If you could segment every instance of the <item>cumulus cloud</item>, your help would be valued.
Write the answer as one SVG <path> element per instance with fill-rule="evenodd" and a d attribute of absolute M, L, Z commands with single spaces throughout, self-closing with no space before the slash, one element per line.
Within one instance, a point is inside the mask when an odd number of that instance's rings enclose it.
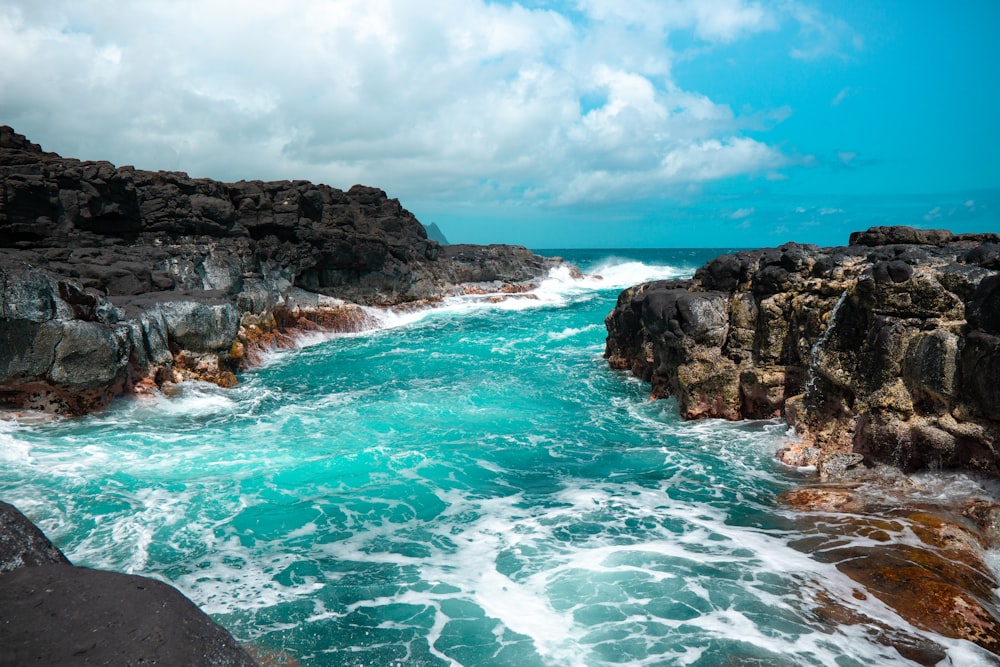
<path fill-rule="evenodd" d="M 714 0 L 710 2 L 693 2 L 686 0 L 633 0 L 627 3 L 616 0 L 580 0 L 577 5 L 592 18 L 601 21 L 616 21 L 658 30 L 692 29 L 700 38 L 712 41 L 731 41 L 741 36 L 775 28 L 778 21 L 773 13 L 767 10 L 758 2 L 745 2 L 741 0 Z"/>
<path fill-rule="evenodd" d="M 307 178 L 344 187 L 356 182 L 376 184 L 398 196 L 474 202 L 484 197 L 561 205 L 663 195 L 673 189 L 735 176 L 762 173 L 774 178 L 791 161 L 778 147 L 744 136 L 740 118 L 726 105 L 676 85 L 671 76 L 670 32 L 686 29 L 705 42 L 728 42 L 776 27 L 779 14 L 758 2 L 580 0 L 573 11 L 465 0 L 414 3 L 406 0 L 348 0 L 278 3 L 268 0 L 205 3 L 194 0 L 150 0 L 139 3 L 90 0 L 5 0 L 0 27 L 0 120 L 33 137 L 30 128 L 45 128 L 44 148 L 87 158 L 102 158 L 146 168 L 180 169 L 215 178 Z"/>

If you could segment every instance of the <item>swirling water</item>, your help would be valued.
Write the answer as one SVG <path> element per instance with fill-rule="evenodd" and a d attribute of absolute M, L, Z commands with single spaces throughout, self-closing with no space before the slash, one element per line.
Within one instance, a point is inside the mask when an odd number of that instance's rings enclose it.
<path fill-rule="evenodd" d="M 832 597 L 891 627 L 940 642 L 955 665 L 978 655 L 972 646 L 915 629 L 875 599 L 856 600 L 853 581 L 794 546 L 801 533 L 776 497 L 801 480 L 801 473 L 780 467 L 772 457 L 787 437 L 777 421 L 681 423 L 672 401 L 647 401 L 648 388 L 626 374 L 610 370 L 602 357 L 606 316 L 621 288 L 644 279 L 685 276 L 719 251 L 565 251 L 559 254 L 604 277 L 575 280 L 558 271 L 531 298 L 457 299 L 430 311 L 385 317 L 386 328 L 273 355 L 232 390 L 189 383 L 179 396 L 119 402 L 104 414 L 34 426 L 3 426 L 0 435 L 0 498 L 20 506 L 78 564 L 144 574 L 172 582 L 242 640 L 264 649 L 284 651 L 304 665 L 849 665 L 912 664 L 861 625 L 830 626 L 815 609 Z"/>

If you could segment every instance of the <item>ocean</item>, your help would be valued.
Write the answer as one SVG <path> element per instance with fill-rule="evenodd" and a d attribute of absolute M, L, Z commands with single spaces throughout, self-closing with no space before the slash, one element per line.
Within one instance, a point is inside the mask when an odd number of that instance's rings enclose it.
<path fill-rule="evenodd" d="M 596 276 L 576 280 L 557 270 L 535 292 L 499 300 L 476 296 L 451 299 L 435 309 L 379 315 L 384 328 L 359 334 L 312 337 L 299 349 L 271 353 L 233 389 L 186 382 L 177 396 L 119 401 L 102 414 L 38 425 L 0 425 L 0 496 L 33 518 L 75 564 L 154 576 L 176 586 L 236 636 L 278 664 L 337 665 L 589 666 L 594 665 L 914 665 L 878 639 L 870 623 L 839 624 L 817 611 L 832 600 L 909 636 L 939 643 L 953 664 L 976 664 L 983 654 L 970 644 L 913 627 L 872 596 L 859 601 L 854 582 L 810 551 L 809 532 L 778 496 L 810 479 L 812 472 L 784 467 L 772 455 L 790 439 L 779 420 L 680 422 L 673 400 L 648 401 L 648 387 L 626 373 L 611 370 L 602 357 L 606 333 L 603 322 L 622 288 L 644 280 L 687 276 L 722 250 L 551 250 Z"/>

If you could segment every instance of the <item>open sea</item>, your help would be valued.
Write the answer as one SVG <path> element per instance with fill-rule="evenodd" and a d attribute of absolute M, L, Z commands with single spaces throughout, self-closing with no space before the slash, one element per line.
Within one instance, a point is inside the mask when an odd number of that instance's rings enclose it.
<path fill-rule="evenodd" d="M 801 665 L 913 665 L 876 638 L 868 625 L 832 625 L 818 610 L 831 599 L 912 637 L 932 639 L 948 652 L 944 664 L 977 665 L 984 655 L 973 645 L 912 627 L 870 594 L 864 602 L 851 595 L 858 585 L 806 548 L 808 532 L 777 496 L 809 479 L 811 472 L 782 467 L 772 456 L 788 439 L 781 421 L 681 423 L 673 401 L 648 401 L 648 386 L 608 367 L 602 356 L 606 334 L 603 322 L 621 289 L 644 280 L 686 276 L 722 250 L 549 250 L 604 278 L 575 279 L 558 270 L 533 294 L 494 302 L 482 297 L 460 297 L 427 311 L 380 315 L 384 328 L 367 333 L 310 339 L 301 349 L 272 353 L 233 390 L 187 382 L 178 397 L 124 400 L 98 415 L 31 426 L 0 423 L 0 498 L 21 508 L 78 565 L 142 574 L 173 583 L 237 637 L 283 664 L 392 666 Z"/>

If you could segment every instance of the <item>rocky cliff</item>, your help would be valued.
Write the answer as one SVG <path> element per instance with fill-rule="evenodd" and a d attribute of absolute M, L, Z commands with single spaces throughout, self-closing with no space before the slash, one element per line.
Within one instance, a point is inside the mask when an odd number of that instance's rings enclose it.
<path fill-rule="evenodd" d="M 721 256 L 698 270 L 693 279 L 649 283 L 626 289 L 605 321 L 609 332 L 605 356 L 613 367 L 630 370 L 651 383 L 654 397 L 675 396 L 684 418 L 715 417 L 734 419 L 785 416 L 802 442 L 779 455 L 794 465 L 818 464 L 822 477 L 840 476 L 857 463 L 886 463 L 908 470 L 959 467 L 1000 478 L 1000 236 L 895 227 L 878 227 L 851 235 L 849 246 L 830 248 L 794 244 Z"/>
<path fill-rule="evenodd" d="M 378 188 L 355 186 L 347 191 L 303 181 L 223 183 L 175 172 L 154 172 L 66 158 L 48 153 L 4 125 L 0 130 L 0 409 L 36 409 L 77 414 L 100 408 L 116 395 L 194 377 L 229 385 L 259 347 L 287 343 L 294 328 L 354 330 L 371 325 L 371 313 L 362 307 L 433 301 L 462 291 L 521 291 L 558 263 L 513 246 L 450 247 L 444 252 L 412 214 Z"/>

